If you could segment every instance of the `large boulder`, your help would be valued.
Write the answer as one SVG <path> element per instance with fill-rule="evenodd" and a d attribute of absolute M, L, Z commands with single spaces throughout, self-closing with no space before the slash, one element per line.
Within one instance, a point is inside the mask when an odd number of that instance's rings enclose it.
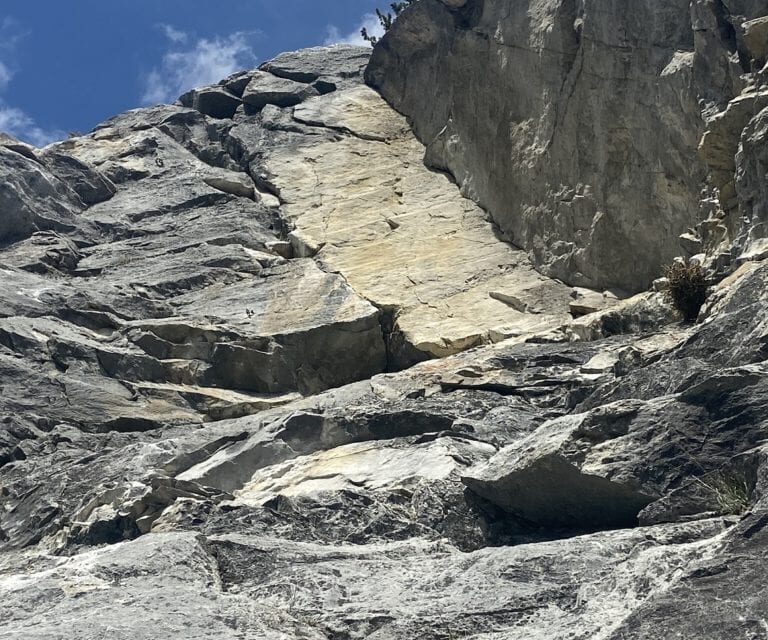
<path fill-rule="evenodd" d="M 78 228 L 77 217 L 84 207 L 79 197 L 67 184 L 52 173 L 37 159 L 4 146 L 0 146 L 0 243 L 21 239 L 41 230 L 67 231 L 72 232 Z"/>
<path fill-rule="evenodd" d="M 242 97 L 244 103 L 256 109 L 260 109 L 269 103 L 279 107 L 290 107 L 298 104 L 307 98 L 317 94 L 316 90 L 309 85 L 276 76 L 270 73 L 257 71 L 252 74 L 249 82 L 244 90 Z"/>
<path fill-rule="evenodd" d="M 179 99 L 180 103 L 185 107 L 192 108 L 204 114 L 218 119 L 231 118 L 242 103 L 240 99 L 225 88 L 218 86 L 213 86 L 194 89 L 182 95 Z"/>

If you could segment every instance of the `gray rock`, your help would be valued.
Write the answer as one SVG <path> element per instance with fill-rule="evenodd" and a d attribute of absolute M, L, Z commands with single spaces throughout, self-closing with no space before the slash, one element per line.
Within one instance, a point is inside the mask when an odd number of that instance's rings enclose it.
<path fill-rule="evenodd" d="M 278 77 L 304 83 L 311 83 L 326 77 L 338 79 L 342 85 L 348 81 L 358 83 L 362 78 L 363 72 L 368 62 L 371 52 L 370 48 L 348 45 L 334 45 L 330 47 L 316 47 L 293 52 L 284 53 L 263 64 L 260 68 Z"/>
<path fill-rule="evenodd" d="M 33 146 L 20 141 L 14 137 L 4 132 L 0 132 L 0 145 L 27 157 L 33 160 L 37 160 L 36 150 Z"/>
<path fill-rule="evenodd" d="M 39 157 L 48 169 L 55 175 L 71 187 L 87 207 L 110 199 L 117 192 L 113 183 L 99 172 L 73 157 L 53 150 L 41 153 Z"/>
<path fill-rule="evenodd" d="M 749 51 L 751 57 L 755 60 L 757 64 L 764 64 L 768 59 L 768 29 L 768 15 L 745 22 L 741 25 L 744 33 L 743 37 L 745 44 Z"/>
<path fill-rule="evenodd" d="M 502 509 L 520 522 L 520 527 L 529 526 L 553 531 L 562 530 L 575 532 L 624 528 L 636 526 L 639 512 L 655 499 L 633 487 L 581 469 L 563 452 L 547 446 L 553 436 L 546 432 L 550 427 L 544 426 L 530 437 L 503 450 L 486 464 L 461 479 L 467 486 L 481 497 Z"/>
<path fill-rule="evenodd" d="M 0 209 L 2 213 L 0 220 L 0 244 L 27 237 L 36 231 L 48 230 L 70 232 L 77 230 L 79 223 L 77 216 L 83 208 L 83 204 L 78 196 L 67 184 L 51 173 L 37 160 L 16 152 L 4 146 L 0 146 Z"/>
<path fill-rule="evenodd" d="M 229 118 L 233 117 L 237 109 L 242 103 L 240 99 L 226 89 L 221 87 L 213 86 L 194 89 L 182 95 L 179 100 L 184 107 L 192 108 L 204 114 L 218 119 Z"/>
<path fill-rule="evenodd" d="M 765 513 L 748 515 L 728 537 L 716 557 L 702 558 L 687 568 L 679 582 L 668 592 L 654 596 L 622 623 L 611 636 L 611 640 L 628 639 L 658 639 L 679 636 L 697 637 L 714 640 L 734 634 L 751 634 L 757 638 L 765 633 L 761 613 L 766 605 L 764 591 L 744 591 L 745 585 L 758 583 L 764 579 L 764 565 L 753 560 L 766 543 L 765 525 L 768 518 Z"/>
<path fill-rule="evenodd" d="M 632 3 L 631 8 L 544 0 L 511 8 L 502 1 L 470 2 L 456 12 L 438 0 L 424 0 L 411 7 L 375 49 L 365 77 L 397 109 L 411 118 L 416 133 L 426 145 L 429 165 L 452 172 L 465 194 L 480 203 L 516 244 L 528 249 L 540 270 L 571 284 L 604 289 L 614 287 L 633 292 L 646 288 L 658 275 L 660 264 L 671 260 L 679 250 L 675 237 L 695 223 L 704 168 L 696 159 L 696 149 L 703 127 L 696 94 L 690 91 L 693 74 L 693 40 L 688 1 Z M 640 167 L 652 167 L 671 179 L 662 181 Z M 620 59 L 615 53 L 617 47 L 625 53 Z M 644 95 L 641 107 L 635 96 Z"/>
<path fill-rule="evenodd" d="M 289 108 L 268 104 L 256 114 L 239 107 L 229 120 L 174 104 L 134 110 L 40 152 L 0 141 L 0 154 L 24 233 L 0 245 L 0 595 L 4 604 L 1 638 L 317 638 L 374 639 L 640 638 L 761 636 L 768 470 L 766 445 L 768 265 L 757 261 L 763 207 L 762 114 L 750 114 L 740 146 L 730 138 L 743 132 L 727 125 L 723 148 L 741 149 L 733 164 L 736 209 L 719 210 L 711 183 L 706 192 L 710 222 L 694 229 L 703 249 L 744 236 L 750 254 L 733 251 L 735 271 L 713 286 L 698 324 L 678 325 L 661 295 L 647 292 L 628 299 L 570 287 L 534 271 L 529 261 L 446 176 L 423 167 L 424 150 L 405 119 L 359 81 L 367 50 L 343 46 L 295 53 L 221 81 L 215 92 L 239 96 L 253 79 L 272 73 L 316 94 Z M 733 26 L 736 50 L 745 53 L 741 25 L 757 17 L 757 0 L 729 0 L 726 6 L 693 2 L 694 35 L 680 5 L 627 7 L 596 0 L 585 3 L 581 42 L 569 7 L 559 1 L 506 8 L 513 26 L 494 2 L 422 0 L 407 10 L 379 48 L 421 26 L 426 56 L 472 76 L 468 87 L 481 97 L 486 66 L 519 91 L 514 119 L 535 113 L 545 99 L 560 110 L 513 134 L 519 143 L 538 125 L 555 122 L 551 163 L 534 182 L 534 165 L 520 164 L 497 179 L 530 181 L 537 190 L 566 165 L 605 169 L 603 194 L 581 186 L 557 203 L 560 213 L 592 198 L 645 194 L 650 178 L 620 183 L 635 154 L 660 149 L 639 123 L 688 126 L 669 145 L 681 154 L 703 122 L 698 105 L 683 124 L 693 86 L 699 87 L 710 132 L 737 94 L 759 93 L 759 74 L 740 74 L 742 61 L 720 53 Z M 690 157 L 668 153 L 657 169 L 672 171 L 652 197 L 681 196 L 700 167 Z M 456 123 L 470 121 L 464 89 L 435 79 L 432 108 L 454 106 Z M 616 92 L 609 112 L 566 144 L 571 126 L 598 106 L 589 91 L 607 87 Z M 472 116 L 484 135 L 508 136 L 506 124 L 489 111 L 502 105 L 502 96 L 479 103 Z M 513 79 L 496 58 L 472 58 L 480 50 L 493 51 L 528 76 Z M 608 237 L 597 228 L 581 259 L 590 261 Z M 34 218 L 52 202 L 62 206 L 57 225 Z M 572 50 L 580 51 L 563 87 L 557 85 Z M 620 110 L 640 92 L 655 104 Z M 535 105 L 527 99 L 545 86 L 558 88 Z M 405 76 L 419 79 L 427 67 L 416 60 Z M 401 52 L 406 66 L 417 35 L 410 34 Z M 574 302 L 590 314 L 574 321 L 567 312 Z M 441 32 L 453 33 L 455 50 L 442 49 Z M 597 153 L 593 163 L 575 151 L 581 143 Z M 449 139 L 444 158 L 464 158 Z M 681 164 L 689 166 L 686 181 L 674 182 Z M 750 206 L 750 221 L 733 217 Z M 615 246 L 629 270 L 628 251 Z"/>
<path fill-rule="evenodd" d="M 296 261 L 263 270 L 258 277 L 234 283 L 218 283 L 206 288 L 171 298 L 175 317 L 156 321 L 141 321 L 134 326 L 158 338 L 154 351 L 162 359 L 186 357 L 211 362 L 200 381 L 205 385 L 269 393 L 282 393 L 295 390 L 311 393 L 378 373 L 386 367 L 385 350 L 377 309 L 357 296 L 339 277 L 323 273 L 310 261 Z M 218 326 L 211 326 L 210 319 L 215 319 Z"/>
<path fill-rule="evenodd" d="M 618 298 L 609 292 L 600 293 L 586 289 L 579 288 L 575 288 L 570 296 L 574 299 L 569 305 L 569 309 L 572 316 L 577 317 L 603 311 L 620 303 Z"/>
<path fill-rule="evenodd" d="M 249 82 L 243 92 L 242 99 L 244 103 L 256 109 L 260 109 L 269 104 L 281 107 L 288 107 L 293 106 L 318 93 L 314 88 L 305 84 L 276 76 L 267 72 L 256 71 L 251 74 Z"/>
<path fill-rule="evenodd" d="M 238 97 L 242 98 L 243 93 L 252 78 L 253 71 L 239 71 L 226 78 L 218 83 L 231 93 Z"/>
<path fill-rule="evenodd" d="M 742 230 L 736 244 L 742 259 L 761 258 L 768 248 L 768 240 L 765 233 L 766 222 L 768 222 L 768 191 L 763 170 L 766 160 L 766 141 L 768 141 L 768 106 L 751 119 L 741 134 L 741 144 L 736 157 L 737 168 L 736 177 L 736 187 L 740 203 L 740 211 L 744 214 Z"/>
<path fill-rule="evenodd" d="M 5 265 L 39 273 L 71 272 L 75 270 L 82 255 L 76 243 L 64 236 L 52 231 L 35 232 L 29 238 L 12 244 L 5 249 L 0 259 Z"/>
<path fill-rule="evenodd" d="M 316 544 L 232 533 L 202 538 L 192 533 L 149 534 L 131 542 L 96 550 L 87 556 L 44 560 L 26 569 L 33 579 L 27 589 L 14 589 L 12 581 L 2 593 L 11 613 L 9 638 L 30 637 L 28 629 L 40 639 L 68 633 L 90 640 L 113 628 L 130 629 L 137 639 L 182 633 L 187 638 L 228 637 L 234 632 L 316 639 L 343 632 L 351 638 L 440 638 L 452 634 L 478 634 L 499 639 L 521 631 L 531 638 L 565 638 L 577 628 L 587 637 L 617 629 L 639 601 L 649 600 L 675 583 L 675 575 L 692 567 L 701 553 L 715 546 L 705 538 L 723 530 L 720 523 L 716 522 L 581 538 L 565 542 L 478 551 L 457 556 L 443 544 L 412 541 L 365 546 Z M 45 613 L 37 611 L 35 603 L 51 592 L 60 594 Z M 439 611 L 435 609 L 435 589 L 441 590 Z M 617 576 L 614 580 L 593 580 L 602 575 Z M 623 593 L 635 594 L 632 599 L 619 597 Z M 649 575 L 650 564 L 659 568 Z"/>

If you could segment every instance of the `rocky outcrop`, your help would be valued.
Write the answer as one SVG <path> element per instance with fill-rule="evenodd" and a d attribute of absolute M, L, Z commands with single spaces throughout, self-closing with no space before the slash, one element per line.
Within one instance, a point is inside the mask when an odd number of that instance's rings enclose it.
<path fill-rule="evenodd" d="M 344 46 L 294 52 L 184 95 L 178 103 L 127 112 L 82 135 L 41 150 L 0 138 L 0 170 L 8 175 L 0 251 L 0 593 L 4 605 L 0 638 L 286 638 L 329 639 L 684 638 L 763 637 L 768 474 L 764 408 L 768 397 L 768 265 L 758 254 L 713 286 L 698 323 L 680 324 L 657 292 L 622 299 L 614 292 L 570 287 L 544 274 L 585 260 L 579 283 L 613 264 L 616 285 L 629 273 L 626 247 L 597 264 L 602 226 L 561 263 L 532 262 L 444 172 L 423 165 L 424 149 L 403 117 L 361 80 L 368 50 Z M 718 52 L 729 25 L 746 25 L 734 51 L 756 51 L 754 17 L 747 6 L 693 35 L 692 50 L 671 52 L 691 24 L 676 2 L 660 7 L 584 3 L 569 13 L 557 2 L 506 7 L 530 28 L 528 50 L 509 40 L 521 24 L 485 37 L 485 18 L 504 19 L 494 2 L 420 0 L 385 39 L 377 56 L 393 54 L 392 43 L 429 16 L 428 37 L 450 27 L 459 45 L 447 66 L 483 45 L 500 54 L 485 65 L 520 90 L 524 82 L 496 64 L 503 59 L 528 75 L 528 89 L 562 110 L 516 130 L 517 143 L 551 126 L 551 167 L 533 153 L 511 181 L 541 196 L 558 166 L 581 168 L 637 205 L 651 184 L 687 212 L 687 191 L 705 169 L 687 153 L 707 124 L 698 107 L 688 122 L 688 93 L 670 111 L 664 93 L 712 74 L 711 114 L 731 111 L 742 59 L 699 57 L 702 45 Z M 754 229 L 765 208 L 761 117 L 750 117 L 735 158 L 738 207 L 752 202 Z M 623 184 L 633 160 L 655 157 L 659 143 L 630 125 L 638 118 L 654 131 L 685 122 L 660 166 L 676 171 L 688 163 L 690 185 L 656 177 Z M 563 156 L 572 125 L 587 114 L 599 115 L 586 139 L 598 152 L 593 161 Z M 566 63 L 572 46 L 583 68 L 554 93 L 546 93 Z M 477 109 L 480 128 L 505 128 L 490 99 Z M 624 129 L 616 128 L 637 81 L 655 105 L 626 108 Z M 598 191 L 585 188 L 570 200 L 571 211 L 591 211 Z M 611 114 L 590 94 L 599 87 L 615 90 Z M 433 107 L 470 105 L 437 92 Z M 385 89 L 426 71 L 420 62 Z M 457 150 L 445 145 L 443 171 Z M 477 161 L 468 142 L 461 158 Z M 692 229 L 689 245 L 704 244 Z"/>
<path fill-rule="evenodd" d="M 167 425 L 150 431 L 93 433 L 64 425 L 19 434 L 21 455 L 3 466 L 5 551 L 0 557 L 0 589 L 11 610 L 9 637 L 46 637 L 67 632 L 97 639 L 107 626 L 142 636 L 136 613 L 149 607 L 154 634 L 224 637 L 234 632 L 313 637 L 343 633 L 351 637 L 440 638 L 456 632 L 502 638 L 514 633 L 563 639 L 576 630 L 586 637 L 666 638 L 673 634 L 720 638 L 721 616 L 728 624 L 759 625 L 760 596 L 744 600 L 745 576 L 760 582 L 765 456 L 761 453 L 765 376 L 758 346 L 764 337 L 765 303 L 743 304 L 765 285 L 766 267 L 760 264 L 720 291 L 708 325 L 670 328 L 664 334 L 562 344 L 500 343 L 335 389 L 250 416 L 210 423 L 203 428 Z M 752 338 L 739 350 L 726 343 L 734 325 Z M 667 619 L 668 607 L 695 607 L 700 615 Z M 716 604 L 717 618 L 706 622 L 705 609 Z M 643 622 L 645 614 L 658 621 L 659 633 Z M 31 545 L 58 555 L 29 555 Z M 50 468 L 60 471 L 52 494 Z M 597 361 L 615 363 L 595 374 Z M 739 578 L 723 567 L 740 566 Z"/>
<path fill-rule="evenodd" d="M 515 3 L 471 0 L 459 3 L 424 0 L 410 7 L 376 48 L 366 79 L 410 119 L 419 138 L 427 145 L 426 159 L 429 165 L 452 172 L 468 197 L 480 203 L 517 245 L 527 249 L 539 271 L 573 284 L 636 291 L 645 289 L 660 272 L 660 266 L 683 252 L 677 238 L 707 215 L 712 202 L 699 193 L 706 185 L 716 190 L 715 200 L 726 212 L 734 207 L 736 160 L 741 134 L 760 109 L 760 89 L 749 85 L 749 74 L 765 64 L 760 36 L 768 7 L 763 0 L 748 2 L 636 2 L 628 5 L 597 0 L 574 2 L 543 0 Z M 712 241 L 714 221 L 698 232 L 713 253 L 729 227 L 731 243 L 739 235 L 737 223 L 725 223 L 717 242 Z M 752 216 L 749 186 L 745 185 L 739 215 Z M 701 140 L 703 156 L 695 152 Z"/>
<path fill-rule="evenodd" d="M 465 194 L 485 207 L 516 244 L 527 249 L 542 272 L 577 285 L 636 291 L 647 287 L 659 272 L 659 265 L 678 254 L 677 235 L 696 222 L 700 184 L 705 172 L 695 153 L 703 129 L 693 85 L 694 45 L 687 0 L 663 3 L 554 2 L 547 0 L 517 3 L 471 1 L 451 10 L 438 0 L 425 0 L 413 6 L 376 48 L 367 78 L 399 110 L 409 116 L 420 139 L 426 143 L 428 163 L 452 172 Z"/>
<path fill-rule="evenodd" d="M 389 316 L 390 358 L 395 368 L 426 357 L 441 357 L 472 346 L 567 323 L 570 288 L 534 272 L 523 253 L 503 242 L 480 209 L 460 198 L 445 176 L 428 170 L 420 161 L 424 151 L 408 129 L 404 119 L 391 110 L 374 91 L 362 86 L 307 100 L 293 110 L 293 119 L 308 131 L 326 131 L 323 135 L 294 136 L 294 144 L 279 146 L 261 153 L 251 148 L 247 153 L 256 157 L 251 171 L 263 174 L 283 202 L 282 210 L 294 229 L 288 236 L 296 255 L 313 255 L 327 270 L 343 274 L 352 288 L 385 312 Z"/>

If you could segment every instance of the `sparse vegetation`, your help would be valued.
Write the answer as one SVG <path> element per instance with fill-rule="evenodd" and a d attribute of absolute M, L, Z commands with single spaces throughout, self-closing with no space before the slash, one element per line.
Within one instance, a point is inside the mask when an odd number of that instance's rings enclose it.
<path fill-rule="evenodd" d="M 744 473 L 731 473 L 727 474 L 719 473 L 712 476 L 697 480 L 703 485 L 714 495 L 720 512 L 725 515 L 741 515 L 750 507 L 751 486 Z"/>
<path fill-rule="evenodd" d="M 706 299 L 707 289 L 707 278 L 705 269 L 697 263 L 687 260 L 679 260 L 665 267 L 664 274 L 667 280 L 667 284 L 664 292 L 667 299 L 686 321 L 695 320 Z"/>
<path fill-rule="evenodd" d="M 404 0 L 390 3 L 390 11 L 383 12 L 376 8 L 376 14 L 382 27 L 385 32 L 389 30 L 399 15 L 409 6 L 418 0 Z M 364 40 L 374 45 L 378 42 L 378 37 L 369 33 L 365 27 L 361 29 L 361 34 Z"/>

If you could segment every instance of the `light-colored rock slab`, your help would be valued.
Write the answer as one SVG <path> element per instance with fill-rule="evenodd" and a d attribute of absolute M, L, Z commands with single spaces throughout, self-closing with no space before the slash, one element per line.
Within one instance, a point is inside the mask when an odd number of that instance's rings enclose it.
<path fill-rule="evenodd" d="M 384 488 L 391 490 L 412 488 L 423 480 L 443 480 L 467 466 L 472 458 L 483 458 L 495 453 L 495 448 L 485 443 L 477 443 L 443 438 L 428 443 L 418 444 L 402 443 L 398 446 L 384 442 L 370 442 L 354 443 L 259 470 L 244 487 L 235 494 L 238 500 L 248 504 L 259 504 L 278 494 L 291 496 L 311 494 L 324 491 L 341 491 L 347 489 L 365 489 L 374 491 Z"/>
<path fill-rule="evenodd" d="M 445 175 L 428 170 L 422 163 L 423 147 L 409 131 L 405 119 L 390 108 L 375 92 L 363 86 L 308 100 L 295 109 L 294 118 L 302 123 L 334 129 L 346 134 L 333 141 L 308 142 L 297 148 L 273 150 L 265 163 L 282 200 L 284 214 L 295 225 L 294 238 L 301 238 L 301 247 L 316 247 L 318 260 L 327 270 L 341 272 L 353 289 L 379 307 L 392 311 L 396 318 L 395 330 L 402 332 L 405 342 L 426 357 L 443 356 L 492 340 L 492 335 L 515 335 L 556 326 L 568 320 L 569 288 L 534 272 L 524 253 L 501 240 L 481 209 L 464 198 Z M 492 292 L 518 297 L 528 306 L 526 313 L 514 308 Z"/>

